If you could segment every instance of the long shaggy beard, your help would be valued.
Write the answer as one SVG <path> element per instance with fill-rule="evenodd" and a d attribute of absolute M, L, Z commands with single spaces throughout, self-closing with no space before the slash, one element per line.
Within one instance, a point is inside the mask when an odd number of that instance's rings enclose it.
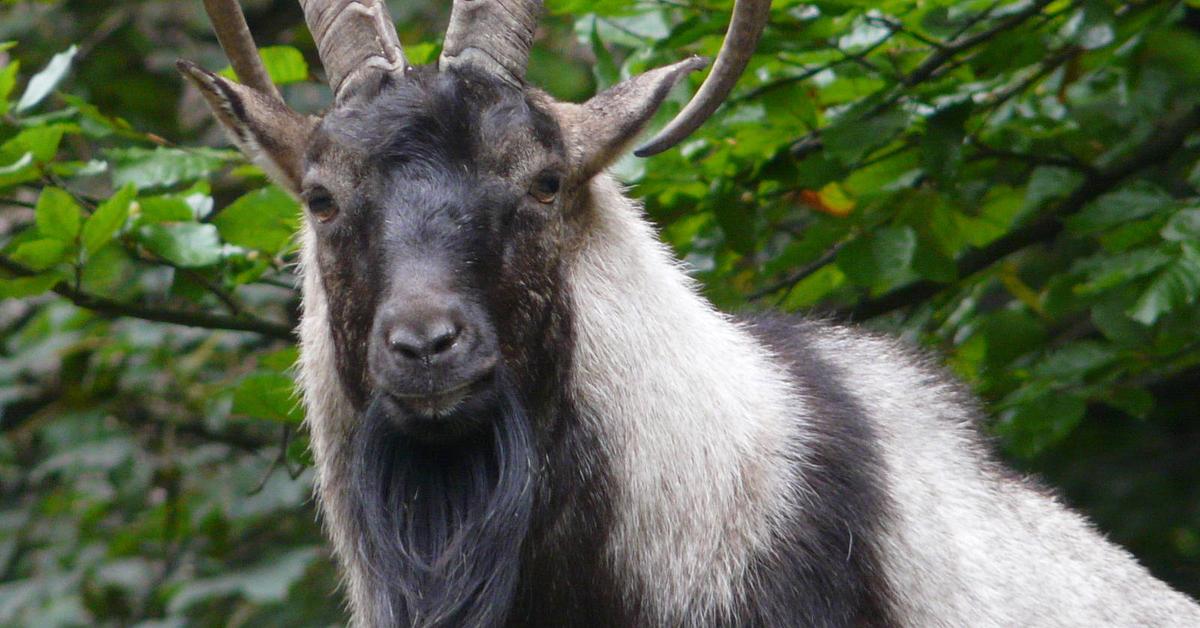
<path fill-rule="evenodd" d="M 355 514 L 363 535 L 359 558 L 366 566 L 366 579 L 374 600 L 371 608 L 361 610 L 370 626 L 494 626 L 504 623 L 512 604 L 518 577 L 520 547 L 529 529 L 533 500 L 532 463 L 533 451 L 530 422 L 513 385 L 503 374 L 497 374 L 495 412 L 485 433 L 452 443 L 432 444 L 418 441 L 398 431 L 384 403 L 372 403 L 353 437 L 354 492 Z"/>

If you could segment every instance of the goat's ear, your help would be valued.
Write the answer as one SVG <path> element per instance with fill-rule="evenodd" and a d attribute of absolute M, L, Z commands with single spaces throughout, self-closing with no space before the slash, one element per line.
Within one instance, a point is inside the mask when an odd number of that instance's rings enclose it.
<path fill-rule="evenodd" d="M 184 77 L 198 87 L 219 122 L 234 143 L 246 156 L 264 170 L 273 181 L 294 195 L 299 195 L 302 176 L 303 152 L 317 119 L 296 112 L 275 98 L 264 95 L 253 89 L 226 79 L 187 61 L 179 60 L 176 65 Z"/>
<path fill-rule="evenodd" d="M 590 178 L 621 155 L 655 113 L 678 80 L 689 73 L 702 68 L 708 63 L 706 59 L 695 57 L 671 65 L 648 71 L 628 79 L 593 97 L 583 104 L 557 104 L 559 122 L 565 134 L 568 153 L 576 171 L 586 178 Z"/>

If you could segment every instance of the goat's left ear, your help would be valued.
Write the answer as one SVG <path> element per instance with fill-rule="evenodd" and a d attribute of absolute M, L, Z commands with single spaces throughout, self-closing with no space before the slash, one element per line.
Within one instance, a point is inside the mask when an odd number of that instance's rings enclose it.
<path fill-rule="evenodd" d="M 557 104 L 557 111 L 559 122 L 564 132 L 569 157 L 582 177 L 590 178 L 621 155 L 655 113 L 680 78 L 707 65 L 707 60 L 698 56 L 632 77 L 593 97 L 583 104 Z"/>
<path fill-rule="evenodd" d="M 187 61 L 181 60 L 176 63 L 181 74 L 199 88 L 215 116 L 230 138 L 247 157 L 264 170 L 273 181 L 294 195 L 299 195 L 303 164 L 303 151 L 307 145 L 309 136 L 316 125 L 318 119 L 296 112 L 274 97 L 264 95 L 253 89 L 226 79 Z"/>

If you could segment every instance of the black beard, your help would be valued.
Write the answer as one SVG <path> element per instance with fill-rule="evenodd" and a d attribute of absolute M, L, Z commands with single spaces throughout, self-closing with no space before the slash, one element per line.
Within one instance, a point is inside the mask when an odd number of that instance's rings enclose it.
<path fill-rule="evenodd" d="M 485 429 L 451 442 L 432 442 L 400 429 L 394 415 L 396 406 L 379 397 L 372 402 L 352 435 L 353 485 L 351 499 L 361 537 L 357 560 L 365 564 L 364 579 L 374 603 L 361 610 L 368 626 L 494 626 L 504 624 L 510 611 L 519 575 L 521 545 L 529 530 L 534 495 L 532 426 L 514 386 L 504 373 L 497 373 L 490 407 L 477 409 L 491 414 L 478 420 Z"/>

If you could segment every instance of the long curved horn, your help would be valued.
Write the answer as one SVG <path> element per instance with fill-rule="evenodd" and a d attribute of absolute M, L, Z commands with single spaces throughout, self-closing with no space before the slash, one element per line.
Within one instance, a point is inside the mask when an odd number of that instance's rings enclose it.
<path fill-rule="evenodd" d="M 406 60 L 393 22 L 383 0 L 300 0 L 307 24 L 315 42 L 331 88 L 337 101 L 355 91 L 354 87 L 371 72 L 402 74 L 406 66 Z"/>
<path fill-rule="evenodd" d="M 542 0 L 454 0 L 451 16 L 438 68 L 443 71 L 454 67 L 474 66 L 517 87 L 523 87 L 530 50 L 542 8 Z"/>
<path fill-rule="evenodd" d="M 749 62 L 769 16 L 770 0 L 736 0 L 729 28 L 711 73 L 685 108 L 656 136 L 633 153 L 639 157 L 647 157 L 667 150 L 695 131 L 720 105 L 728 95 Z"/>
<path fill-rule="evenodd" d="M 218 39 L 238 78 L 243 84 L 277 100 L 281 100 L 279 92 L 270 79 L 259 55 L 238 0 L 204 0 L 204 5 Z"/>

